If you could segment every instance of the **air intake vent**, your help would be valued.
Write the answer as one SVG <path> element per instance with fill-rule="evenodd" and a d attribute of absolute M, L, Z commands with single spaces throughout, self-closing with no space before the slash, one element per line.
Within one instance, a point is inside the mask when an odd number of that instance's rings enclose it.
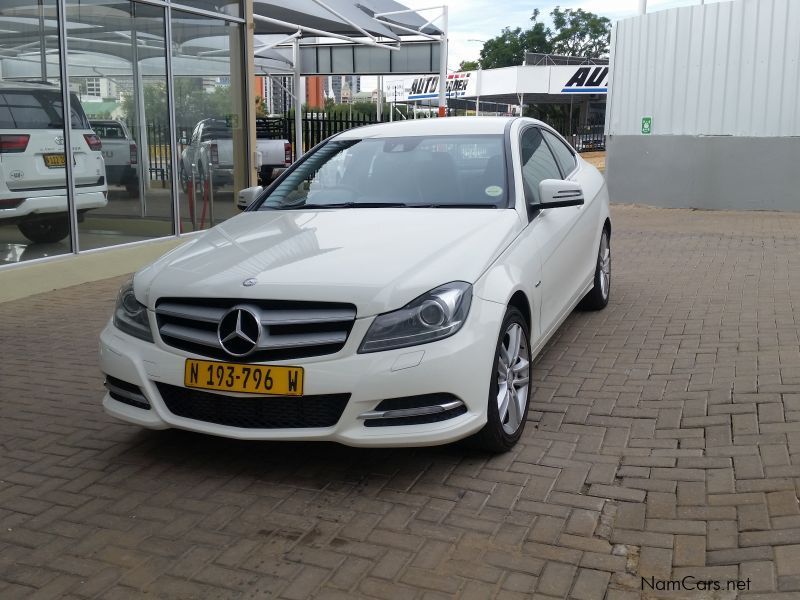
<path fill-rule="evenodd" d="M 248 397 L 213 394 L 161 383 L 157 383 L 158 389 L 168 409 L 175 415 L 199 421 L 234 427 L 252 429 L 286 429 L 331 427 L 336 425 L 350 398 L 350 394 L 321 395 L 297 397 L 268 396 L 256 397 Z"/>

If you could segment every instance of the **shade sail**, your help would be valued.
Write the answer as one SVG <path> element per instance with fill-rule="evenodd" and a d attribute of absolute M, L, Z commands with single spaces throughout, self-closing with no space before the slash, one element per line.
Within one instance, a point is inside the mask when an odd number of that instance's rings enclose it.
<path fill-rule="evenodd" d="M 284 33 L 292 33 L 297 30 L 297 26 L 312 28 L 341 35 L 364 37 L 359 27 L 371 35 L 397 40 L 400 38 L 390 29 L 365 12 L 350 0 L 323 0 L 330 10 L 311 0 L 254 0 L 254 14 L 282 21 L 294 25 L 294 27 L 275 24 L 257 20 L 255 24 L 257 34 Z"/>

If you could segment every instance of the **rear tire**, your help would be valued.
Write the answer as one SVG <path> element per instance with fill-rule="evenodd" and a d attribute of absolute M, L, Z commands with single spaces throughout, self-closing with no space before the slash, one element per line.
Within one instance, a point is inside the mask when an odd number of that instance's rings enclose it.
<path fill-rule="evenodd" d="M 18 228 L 23 235 L 35 243 L 53 243 L 61 241 L 69 235 L 69 223 L 66 213 L 58 217 L 43 217 L 28 220 L 18 223 Z"/>
<path fill-rule="evenodd" d="M 581 309 L 594 311 L 601 310 L 607 306 L 610 297 L 611 277 L 611 258 L 610 233 L 608 229 L 604 227 L 601 238 L 594 277 L 594 284 L 593 289 L 588 292 L 579 305 Z"/>
<path fill-rule="evenodd" d="M 272 167 L 262 166 L 259 172 L 259 184 L 263 187 L 267 187 L 274 179 L 273 175 L 274 171 Z"/>
<path fill-rule="evenodd" d="M 530 399 L 531 356 L 530 351 L 530 339 L 528 326 L 521 312 L 513 306 L 508 308 L 501 327 L 491 373 L 487 415 L 487 424 L 470 439 L 479 448 L 490 453 L 503 453 L 509 451 L 519 440 L 525 427 Z"/>

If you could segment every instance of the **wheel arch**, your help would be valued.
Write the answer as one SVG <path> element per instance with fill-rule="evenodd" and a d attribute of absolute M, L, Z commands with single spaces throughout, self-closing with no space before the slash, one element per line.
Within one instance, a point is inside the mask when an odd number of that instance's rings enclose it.
<path fill-rule="evenodd" d="M 532 324 L 532 312 L 530 303 L 526 294 L 523 290 L 519 289 L 513 293 L 508 302 L 508 306 L 512 306 L 518 309 L 522 314 L 528 327 L 528 331 L 531 332 Z"/>

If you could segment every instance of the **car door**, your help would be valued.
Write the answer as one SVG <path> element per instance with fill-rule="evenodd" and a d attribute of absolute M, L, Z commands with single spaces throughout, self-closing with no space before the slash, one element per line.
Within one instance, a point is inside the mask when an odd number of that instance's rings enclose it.
<path fill-rule="evenodd" d="M 520 153 L 523 187 L 531 220 L 532 234 L 539 242 L 542 270 L 540 318 L 540 328 L 546 337 L 571 307 L 576 295 L 576 289 L 581 278 L 580 267 L 576 264 L 580 250 L 580 242 L 572 233 L 578 221 L 579 211 L 574 207 L 567 207 L 538 210 L 535 206 L 541 202 L 539 195 L 539 183 L 546 179 L 563 179 L 562 172 L 539 127 L 531 126 L 522 131 L 520 139 Z"/>
<path fill-rule="evenodd" d="M 579 249 L 579 254 L 575 257 L 580 262 L 580 273 L 584 276 L 576 282 L 576 293 L 581 293 L 593 276 L 595 272 L 600 231 L 600 217 L 601 207 L 597 197 L 596 173 L 590 170 L 581 170 L 574 152 L 560 137 L 546 129 L 542 129 L 542 133 L 552 152 L 561 170 L 563 179 L 579 183 L 584 193 L 584 205 L 570 209 L 577 212 L 577 221 L 571 235 L 575 236 Z"/>

